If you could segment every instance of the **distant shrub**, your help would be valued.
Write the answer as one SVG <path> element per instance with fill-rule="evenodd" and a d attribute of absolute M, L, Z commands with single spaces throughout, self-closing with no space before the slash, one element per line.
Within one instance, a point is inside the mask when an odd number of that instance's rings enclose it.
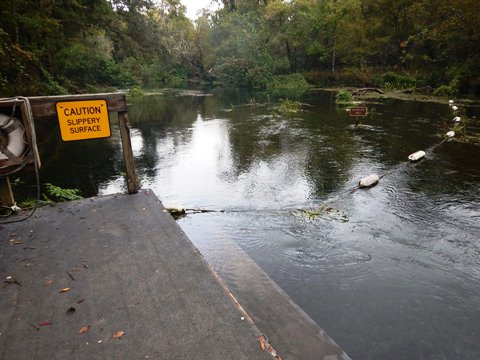
<path fill-rule="evenodd" d="M 365 86 L 365 84 L 372 82 L 372 78 L 374 77 L 372 73 L 372 69 L 365 67 L 361 68 L 355 67 L 345 67 L 337 70 L 336 78 L 336 82 L 344 85 L 355 86 Z"/>
<path fill-rule="evenodd" d="M 267 67 L 260 63 L 243 59 L 230 57 L 222 59 L 222 62 L 214 68 L 213 74 L 218 82 L 225 84 L 229 84 L 241 87 L 256 89 L 258 90 L 266 88 L 272 77 L 271 71 Z"/>
<path fill-rule="evenodd" d="M 318 71 L 312 71 L 314 70 L 309 71 L 301 72 L 306 81 L 310 84 L 316 85 L 318 86 L 322 86 L 326 85 L 325 77 L 323 72 Z"/>
<path fill-rule="evenodd" d="M 435 89 L 433 94 L 436 96 L 442 96 L 449 97 L 458 95 L 460 86 L 460 82 L 456 79 L 451 81 L 448 85 L 442 85 L 438 87 Z"/>
<path fill-rule="evenodd" d="M 348 91 L 344 90 L 341 90 L 337 93 L 336 98 L 336 103 L 349 103 L 353 101 L 353 95 Z"/>
<path fill-rule="evenodd" d="M 267 90 L 294 90 L 305 91 L 309 86 L 306 80 L 301 74 L 297 73 L 281 75 L 274 75 L 271 80 L 267 85 Z"/>
<path fill-rule="evenodd" d="M 138 101 L 145 96 L 145 92 L 139 87 L 138 86 L 134 86 L 130 88 L 127 94 L 127 100 L 130 102 L 134 103 Z"/>
<path fill-rule="evenodd" d="M 288 99 L 282 99 L 278 108 L 279 111 L 284 113 L 289 112 L 298 112 L 301 108 L 301 104 L 299 101 Z"/>
<path fill-rule="evenodd" d="M 376 84 L 379 86 L 384 88 L 388 90 L 405 89 L 415 87 L 417 86 L 417 80 L 413 77 L 409 75 L 403 75 L 392 72 L 388 72 L 376 78 Z"/>

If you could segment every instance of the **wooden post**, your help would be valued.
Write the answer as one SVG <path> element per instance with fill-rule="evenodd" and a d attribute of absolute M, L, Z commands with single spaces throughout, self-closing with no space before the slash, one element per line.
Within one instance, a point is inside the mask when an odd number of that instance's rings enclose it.
<path fill-rule="evenodd" d="M 121 137 L 123 154 L 124 162 L 126 168 L 127 186 L 129 194 L 134 194 L 138 192 L 139 185 L 137 176 L 135 166 L 131 141 L 127 112 L 118 112 L 118 118 Z"/>
<path fill-rule="evenodd" d="M 11 187 L 10 182 L 8 177 L 0 178 L 0 203 L 4 205 L 5 206 L 11 206 L 15 205 L 15 202 Z"/>

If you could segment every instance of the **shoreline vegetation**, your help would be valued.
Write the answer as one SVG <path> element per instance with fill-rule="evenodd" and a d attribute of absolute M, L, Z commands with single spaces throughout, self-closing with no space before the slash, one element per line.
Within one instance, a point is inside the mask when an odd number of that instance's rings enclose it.
<path fill-rule="evenodd" d="M 154 1 L 150 0 L 68 0 L 60 8 L 55 0 L 44 0 L 39 9 L 35 0 L 3 0 L 0 14 L 0 97 L 72 94 L 136 88 L 145 89 L 207 85 L 232 87 L 271 92 L 289 90 L 293 92 L 311 87 L 325 88 L 342 86 L 373 87 L 384 89 L 392 96 L 402 96 L 412 89 L 422 89 L 422 95 L 455 98 L 466 94 L 479 97 L 480 92 L 480 29 L 477 23 L 480 4 L 477 0 L 406 0 L 348 0 L 340 2 L 333 0 L 221 0 L 220 8 L 214 11 L 204 10 L 194 23 L 185 16 L 186 8 L 177 0 Z"/>

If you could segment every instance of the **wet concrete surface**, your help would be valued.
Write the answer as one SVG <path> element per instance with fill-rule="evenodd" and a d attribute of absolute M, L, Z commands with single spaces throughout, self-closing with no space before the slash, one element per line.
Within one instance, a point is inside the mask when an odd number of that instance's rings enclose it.
<path fill-rule="evenodd" d="M 239 299 L 228 290 L 151 191 L 145 190 L 136 195 L 112 195 L 82 200 L 39 209 L 35 216 L 24 222 L 1 226 L 0 231 L 0 275 L 4 283 L 0 288 L 0 359 L 213 359 L 273 359 L 268 343 L 260 346 L 258 336 L 269 338 L 281 359 L 349 359 L 333 341 L 297 307 L 262 273 L 266 287 L 256 281 L 250 293 L 242 291 Z M 252 261 L 242 257 L 247 277 L 258 270 Z M 277 311 L 287 312 L 281 318 Z"/>
<path fill-rule="evenodd" d="M 4 281 L 0 291 L 0 359 L 189 359 L 271 359 L 271 355 L 261 351 L 254 327 L 249 322 L 241 320 L 242 314 L 216 279 L 203 258 L 188 240 L 151 192 L 143 192 L 134 196 L 108 196 L 39 209 L 35 218 L 19 224 L 5 225 L 0 232 L 0 273 Z"/>

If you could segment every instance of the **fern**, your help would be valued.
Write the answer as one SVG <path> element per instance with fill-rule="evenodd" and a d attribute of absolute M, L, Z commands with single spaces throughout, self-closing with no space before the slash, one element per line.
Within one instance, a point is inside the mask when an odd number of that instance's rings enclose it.
<path fill-rule="evenodd" d="M 69 201 L 82 199 L 82 196 L 80 196 L 80 190 L 76 189 L 65 189 L 54 185 L 50 183 L 44 183 L 48 195 L 52 197 L 54 197 L 56 202 Z"/>

